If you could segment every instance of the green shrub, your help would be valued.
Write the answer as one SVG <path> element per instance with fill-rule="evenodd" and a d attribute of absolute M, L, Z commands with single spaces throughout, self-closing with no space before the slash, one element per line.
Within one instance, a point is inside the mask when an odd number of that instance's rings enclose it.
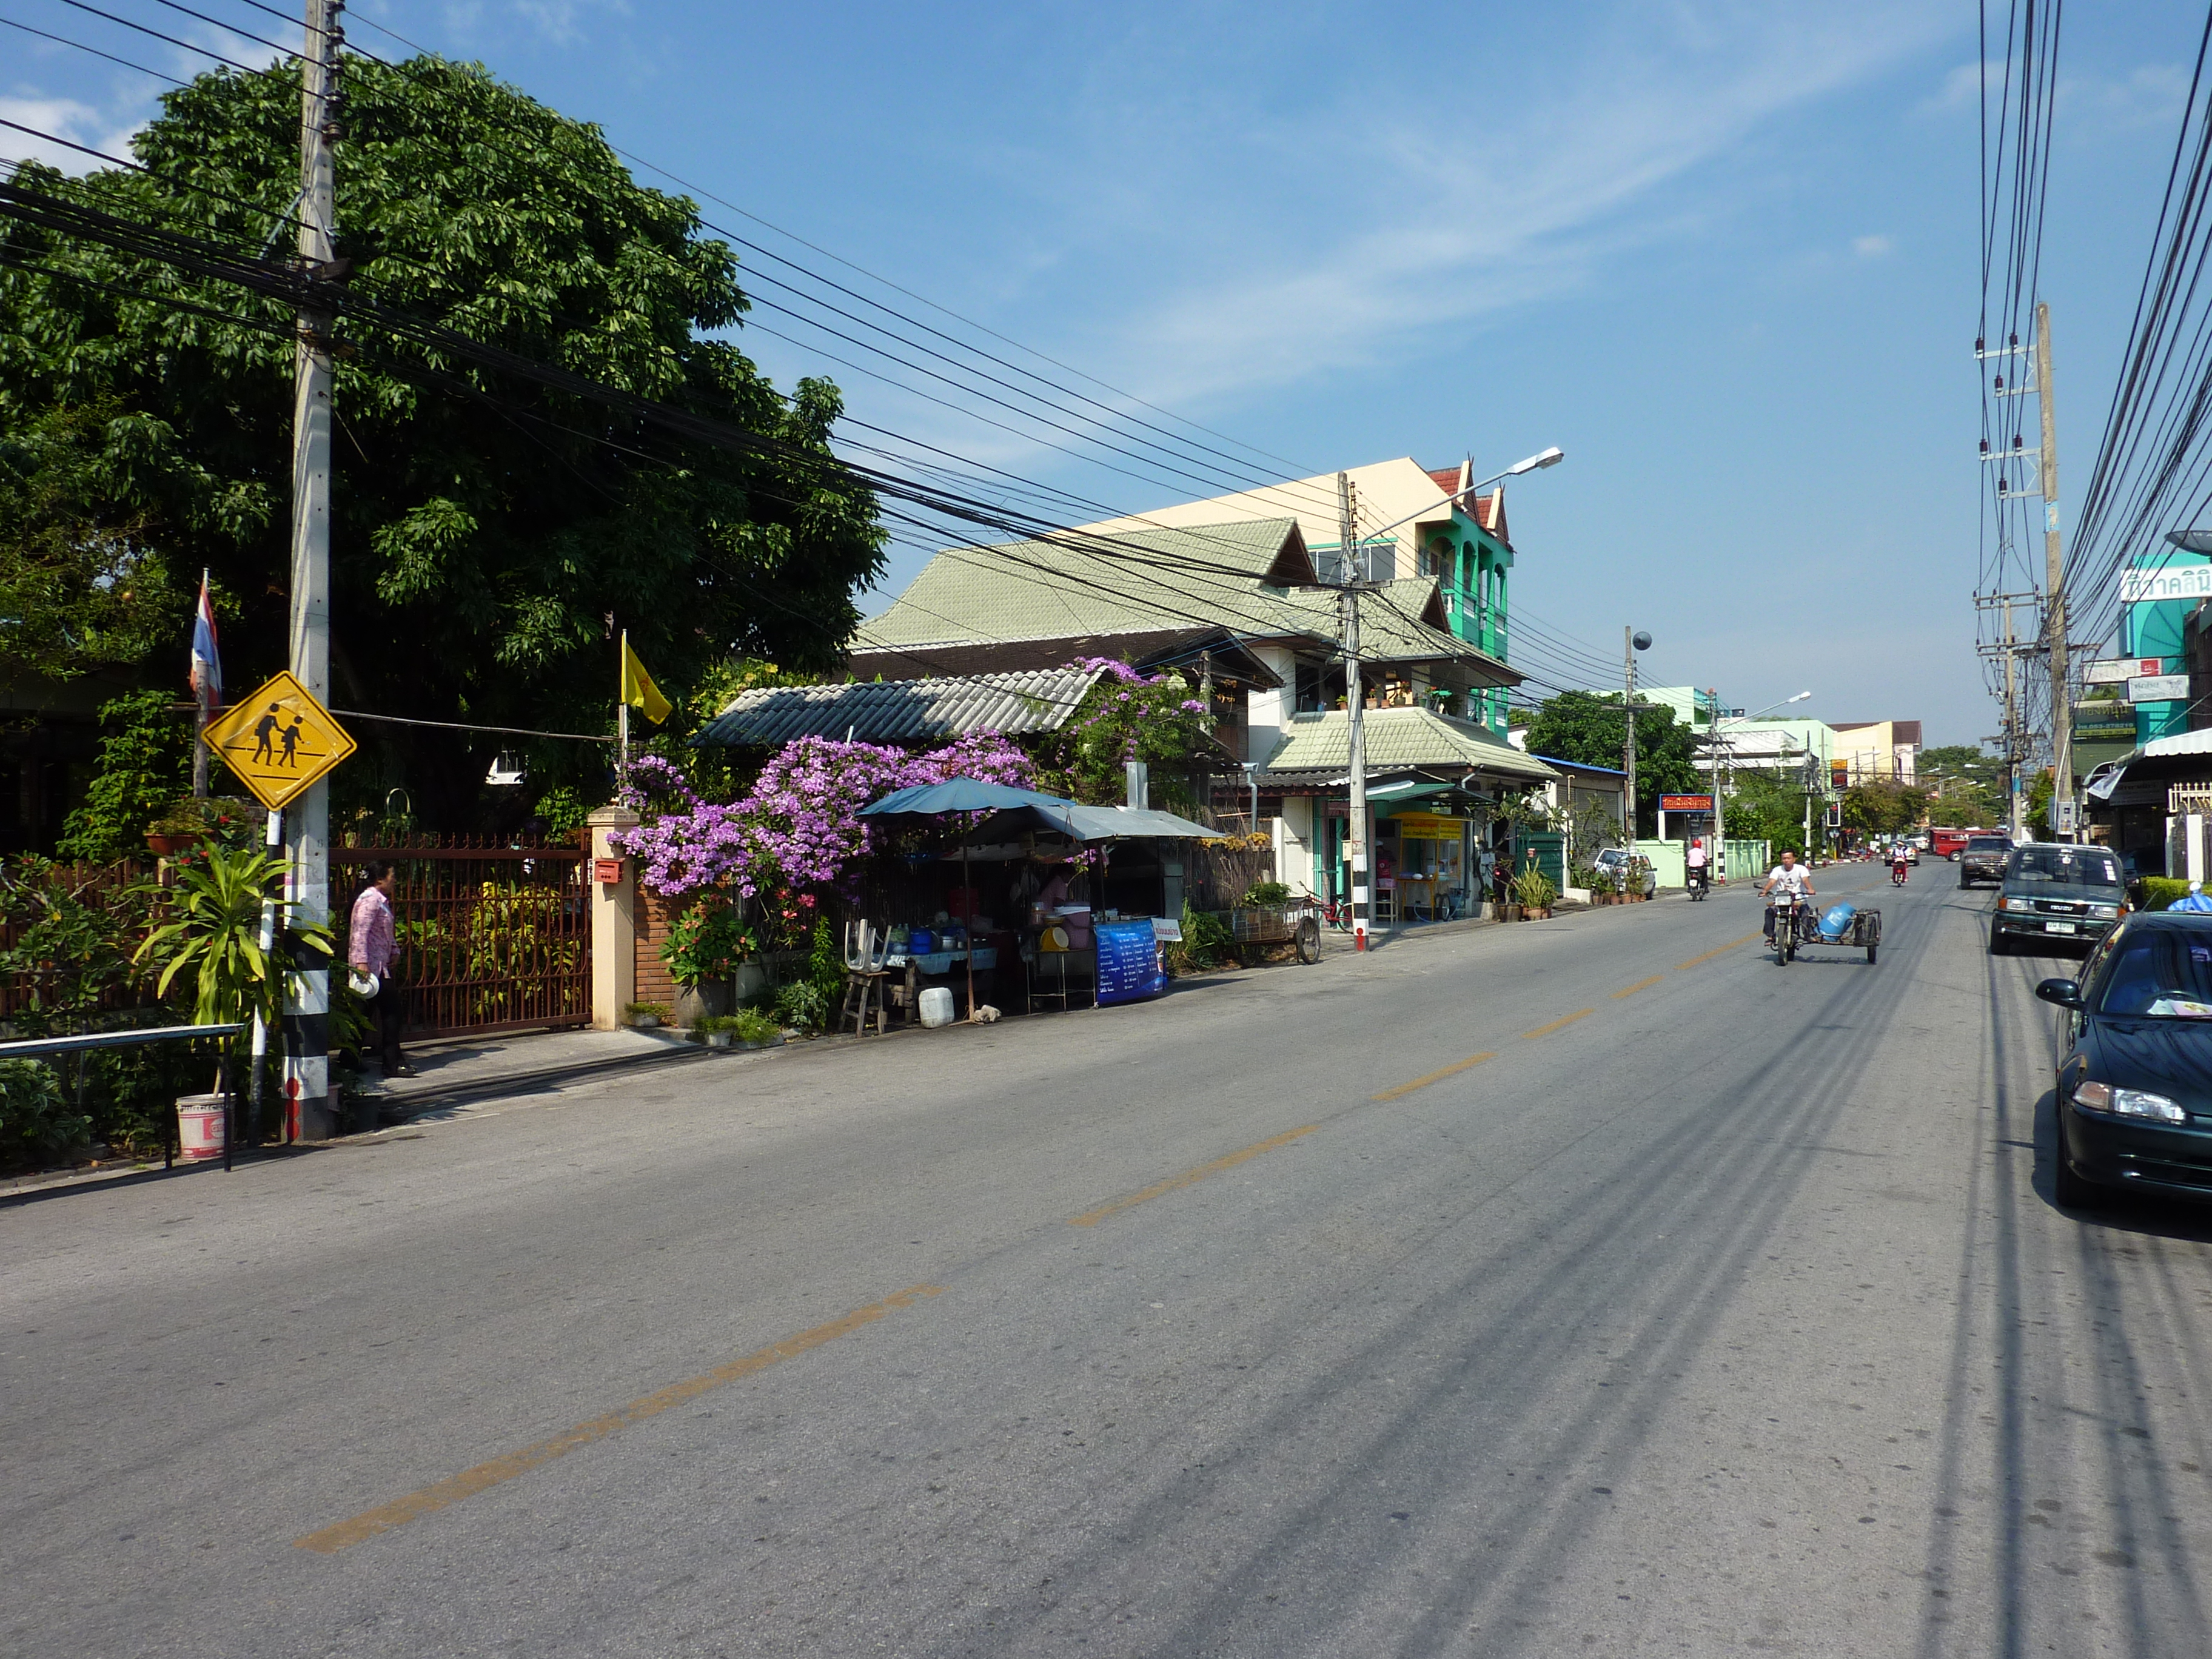
<path fill-rule="evenodd" d="M 641 1019 L 650 1017 L 663 1024 L 672 1024 L 672 1012 L 668 1005 L 656 1002 L 633 1002 L 624 1006 L 622 1017 L 625 1024 L 633 1024 Z"/>
<path fill-rule="evenodd" d="M 0 1170 L 36 1169 L 67 1160 L 87 1146 L 90 1120 L 70 1109 L 54 1068 L 36 1060 L 0 1060 Z"/>
<path fill-rule="evenodd" d="M 702 903 L 678 915 L 660 952 L 676 982 L 688 987 L 728 979 L 753 947 L 753 939 L 733 906 L 718 903 Z"/>
<path fill-rule="evenodd" d="M 2147 911 L 2165 911 L 2172 902 L 2187 896 L 2188 884 L 2185 880 L 2162 877 L 2143 877 L 2141 881 L 2141 909 Z"/>
<path fill-rule="evenodd" d="M 1286 884 L 1274 881 L 1264 881 L 1254 884 L 1243 896 L 1242 904 L 1248 907 L 1270 907 L 1280 905 L 1287 902 L 1291 896 L 1291 890 Z"/>
<path fill-rule="evenodd" d="M 1170 950 L 1170 963 L 1175 971 L 1185 973 L 1211 969 L 1235 955 L 1235 938 L 1228 927 L 1213 913 L 1195 911 L 1186 901 L 1181 918 L 1182 942 Z"/>
<path fill-rule="evenodd" d="M 826 1027 L 830 1015 L 830 1002 L 813 979 L 793 981 L 779 988 L 775 1000 L 775 1018 L 782 1025 L 805 1031 L 819 1031 Z"/>
<path fill-rule="evenodd" d="M 729 1024 L 739 1042 L 750 1044 L 772 1043 L 781 1036 L 781 1029 L 775 1019 L 757 1011 L 745 1009 L 729 1018 Z"/>

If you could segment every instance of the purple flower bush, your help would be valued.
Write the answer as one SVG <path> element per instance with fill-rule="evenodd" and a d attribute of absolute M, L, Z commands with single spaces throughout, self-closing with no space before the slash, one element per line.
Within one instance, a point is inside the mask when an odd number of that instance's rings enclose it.
<path fill-rule="evenodd" d="M 921 754 L 883 745 L 809 738 L 793 741 L 769 761 L 746 794 L 728 804 L 704 801 L 678 767 L 655 756 L 636 757 L 620 800 L 645 816 L 647 821 L 617 838 L 620 850 L 640 858 L 644 884 L 667 899 L 721 888 L 747 898 L 833 883 L 872 845 L 871 826 L 859 816 L 861 807 L 897 789 L 962 777 L 1029 787 L 1035 774 L 1028 756 L 998 733 L 977 733 Z"/>

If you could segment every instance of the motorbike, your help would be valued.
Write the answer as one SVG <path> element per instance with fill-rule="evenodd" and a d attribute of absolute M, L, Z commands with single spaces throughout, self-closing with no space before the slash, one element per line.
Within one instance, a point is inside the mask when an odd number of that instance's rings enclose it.
<path fill-rule="evenodd" d="M 1899 860 L 1892 864 L 1892 878 L 1894 885 L 1900 887 L 1905 885 L 1908 878 L 1908 867 L 1905 862 Z"/>
<path fill-rule="evenodd" d="M 1881 912 L 1860 909 L 1847 901 L 1838 903 L 1823 916 L 1810 902 L 1787 890 L 1772 895 L 1770 902 L 1774 922 L 1773 936 L 1778 963 L 1787 966 L 1807 945 L 1820 945 L 1864 949 L 1869 964 L 1876 963 L 1881 929 Z"/>
<path fill-rule="evenodd" d="M 1706 897 L 1709 890 L 1709 874 L 1706 866 L 1696 866 L 1688 870 L 1686 876 L 1688 896 L 1692 902 L 1701 902 Z"/>
<path fill-rule="evenodd" d="M 1773 922 L 1772 935 L 1778 965 L 1787 966 L 1796 954 L 1799 939 L 1801 902 L 1796 894 L 1784 890 L 1770 900 L 1770 909 Z"/>

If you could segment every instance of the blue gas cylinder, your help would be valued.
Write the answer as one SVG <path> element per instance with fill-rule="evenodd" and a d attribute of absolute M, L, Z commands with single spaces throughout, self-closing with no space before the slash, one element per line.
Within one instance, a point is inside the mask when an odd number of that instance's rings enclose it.
<path fill-rule="evenodd" d="M 1821 918 L 1820 931 L 1823 939 L 1832 941 L 1838 940 L 1850 931 L 1856 908 L 1849 902 L 1839 902 L 1826 912 Z"/>

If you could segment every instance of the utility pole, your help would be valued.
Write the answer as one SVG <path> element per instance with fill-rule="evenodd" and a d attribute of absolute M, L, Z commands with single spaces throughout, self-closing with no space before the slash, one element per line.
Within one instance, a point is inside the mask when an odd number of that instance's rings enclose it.
<path fill-rule="evenodd" d="M 2051 693 L 2051 735 L 2054 775 L 2053 816 L 2057 817 L 2058 802 L 2074 802 L 2071 753 L 2071 707 L 2069 689 L 2067 624 L 2063 586 L 2063 550 L 2059 527 L 2050 310 L 2047 302 L 2037 302 L 2034 347 L 2037 400 L 2040 416 L 2040 485 L 2045 516 L 2046 612 Z M 2071 840 L 2074 833 L 2069 830 L 2063 838 Z"/>
<path fill-rule="evenodd" d="M 2016 676 L 2016 655 L 2011 601 L 2008 597 L 2002 601 L 2004 667 L 2004 718 L 2002 750 L 2006 768 L 2005 812 L 2004 829 L 2008 836 L 2019 836 L 2018 811 L 2020 743 Z"/>
<path fill-rule="evenodd" d="M 1352 494 L 1347 473 L 1338 473 L 1340 518 L 1340 565 L 1343 576 L 1341 605 L 1348 720 L 1348 839 L 1355 951 L 1367 950 L 1370 911 L 1368 862 L 1369 841 L 1363 716 L 1364 706 L 1358 626 L 1359 568 Z"/>
<path fill-rule="evenodd" d="M 1637 836 L 1637 802 L 1635 721 L 1637 698 L 1632 625 L 1624 625 L 1624 702 L 1626 719 L 1624 752 L 1626 834 L 1630 851 L 1633 850 Z"/>
<path fill-rule="evenodd" d="M 289 666 L 311 695 L 327 704 L 330 651 L 330 480 L 333 375 L 329 312 L 302 307 L 297 322 Z M 334 274 L 334 143 L 340 75 L 338 19 L 343 0 L 305 0 L 298 259 L 304 276 L 328 281 Z M 329 1097 L 329 959 L 316 956 L 295 970 L 289 980 L 285 1020 L 285 1092 L 301 1111 L 322 1115 Z M 329 921 L 327 781 L 313 784 L 288 813 L 286 896 L 298 926 L 324 926 Z"/>
<path fill-rule="evenodd" d="M 2014 630 L 2014 607 L 2039 599 L 2033 592 L 1979 595 L 1976 601 L 1978 610 L 1999 611 L 2002 618 L 2002 639 L 1978 647 L 1979 655 L 2001 660 L 2002 678 L 2003 718 L 1999 739 L 2007 776 L 2004 829 L 2008 835 L 2019 833 L 2019 768 L 2028 755 L 2027 722 L 2022 714 L 2017 659 L 2039 648 L 2019 641 Z"/>

